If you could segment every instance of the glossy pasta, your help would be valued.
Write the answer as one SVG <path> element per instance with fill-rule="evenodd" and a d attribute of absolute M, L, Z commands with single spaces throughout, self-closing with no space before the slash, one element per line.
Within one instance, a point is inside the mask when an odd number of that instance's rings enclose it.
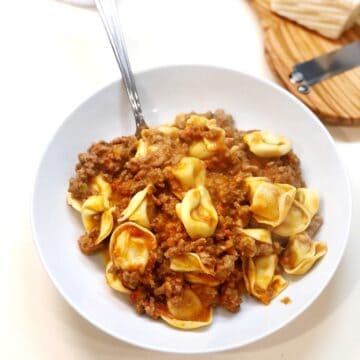
<path fill-rule="evenodd" d="M 327 253 L 326 243 L 312 239 L 319 225 L 320 196 L 316 190 L 307 188 L 302 178 L 299 161 L 289 140 L 282 136 L 265 131 L 243 131 L 233 128 L 232 117 L 221 111 L 203 114 L 179 114 L 173 123 L 143 130 L 140 139 L 130 136 L 93 144 L 86 153 L 80 154 L 75 176 L 70 181 L 66 202 L 80 214 L 85 233 L 79 237 L 79 248 L 86 254 L 102 251 L 106 260 L 104 266 L 105 281 L 114 292 L 129 299 L 138 313 L 162 320 L 169 325 L 179 329 L 190 330 L 211 325 L 213 317 L 213 309 L 220 305 L 235 314 L 245 297 L 250 296 L 263 304 L 268 304 L 291 284 L 286 275 L 304 275 Z"/>

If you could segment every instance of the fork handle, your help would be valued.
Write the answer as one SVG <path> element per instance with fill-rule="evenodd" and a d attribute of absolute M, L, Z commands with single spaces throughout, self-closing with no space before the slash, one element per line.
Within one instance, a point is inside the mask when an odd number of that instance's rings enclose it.
<path fill-rule="evenodd" d="M 134 114 L 136 126 L 136 136 L 139 137 L 142 129 L 147 128 L 143 115 L 134 77 L 129 60 L 124 38 L 121 27 L 118 11 L 115 0 L 95 0 L 96 6 L 104 26 L 122 75 L 122 77 L 129 99 L 133 114 Z"/>

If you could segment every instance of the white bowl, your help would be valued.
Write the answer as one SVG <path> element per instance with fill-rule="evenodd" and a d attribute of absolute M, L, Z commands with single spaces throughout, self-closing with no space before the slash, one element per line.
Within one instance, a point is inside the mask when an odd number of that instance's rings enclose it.
<path fill-rule="evenodd" d="M 321 212 L 325 221 L 317 237 L 328 244 L 328 253 L 308 274 L 291 282 L 287 289 L 267 307 L 246 297 L 239 313 L 230 314 L 220 310 L 215 311 L 212 326 L 195 331 L 183 331 L 172 328 L 161 321 L 154 321 L 144 316 L 137 315 L 126 298 L 111 290 L 106 284 L 104 278 L 104 266 L 101 256 L 87 257 L 80 252 L 76 241 L 83 230 L 79 217 L 64 201 L 69 179 L 73 174 L 78 153 L 87 149 L 90 144 L 102 139 L 109 140 L 115 137 L 134 133 L 134 124 L 125 91 L 118 81 L 101 90 L 78 107 L 67 119 L 54 136 L 44 154 L 38 171 L 33 198 L 32 215 L 34 238 L 43 263 L 50 277 L 62 295 L 75 310 L 95 326 L 116 338 L 141 347 L 162 351 L 182 353 L 204 353 L 240 347 L 260 339 L 283 327 L 304 311 L 321 293 L 333 275 L 341 259 L 348 237 L 351 214 L 351 201 L 349 181 L 329 133 L 312 112 L 287 92 L 274 84 L 237 72 L 218 68 L 199 66 L 179 66 L 155 69 L 135 75 L 146 120 L 152 125 L 168 122 L 178 113 L 194 110 L 199 112 L 221 108 L 233 115 L 239 129 L 267 129 L 284 135 L 292 140 L 294 149 L 302 161 L 303 173 L 308 186 L 319 189 L 322 201 Z M 279 300 L 288 295 L 293 302 L 286 306 Z"/>

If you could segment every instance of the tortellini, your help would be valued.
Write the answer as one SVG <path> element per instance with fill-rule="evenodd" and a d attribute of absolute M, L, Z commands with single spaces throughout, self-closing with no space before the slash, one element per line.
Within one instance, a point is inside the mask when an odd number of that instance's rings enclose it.
<path fill-rule="evenodd" d="M 174 271 L 181 272 L 201 272 L 209 274 L 213 272 L 212 271 L 204 266 L 201 260 L 199 255 L 195 253 L 185 253 L 183 254 L 172 258 L 170 262 L 170 269 Z"/>
<path fill-rule="evenodd" d="M 248 292 L 265 304 L 267 304 L 287 286 L 287 281 L 280 275 L 275 274 L 277 264 L 278 260 L 277 255 L 273 254 L 272 255 L 260 256 L 253 258 L 244 258 L 242 262 L 245 284 Z"/>
<path fill-rule="evenodd" d="M 327 253 L 327 247 L 325 243 L 317 241 L 313 241 L 306 232 L 290 237 L 287 247 L 281 257 L 280 262 L 285 272 L 289 274 L 296 275 L 302 275 L 308 272 L 315 263 L 319 259 Z"/>
<path fill-rule="evenodd" d="M 66 200 L 68 204 L 69 205 L 74 209 L 79 212 L 81 212 L 82 204 L 82 202 L 74 198 L 73 197 L 71 192 L 68 192 L 67 195 Z"/>
<path fill-rule="evenodd" d="M 145 157 L 148 153 L 148 149 L 149 145 L 145 143 L 146 142 L 142 139 L 139 139 L 137 145 L 137 150 L 135 154 L 135 158 L 141 157 Z"/>
<path fill-rule="evenodd" d="M 128 205 L 126 209 L 124 209 L 118 221 L 122 222 L 129 219 L 129 220 L 133 221 L 138 224 L 148 228 L 150 227 L 150 222 L 148 217 L 147 208 L 147 195 L 152 185 L 148 185 L 142 190 L 138 192 L 133 196 Z"/>
<path fill-rule="evenodd" d="M 67 203 L 73 207 L 76 210 L 80 212 L 83 210 L 83 205 L 87 200 L 90 204 L 97 198 L 98 205 L 102 204 L 100 208 L 109 207 L 109 199 L 111 195 L 111 187 L 109 183 L 107 183 L 101 175 L 98 175 L 91 181 L 90 186 L 91 190 L 96 194 L 91 196 L 87 199 L 85 201 L 81 201 L 73 198 L 72 194 L 69 191 L 67 194 Z M 102 209 L 98 208 L 97 210 L 99 211 Z"/>
<path fill-rule="evenodd" d="M 249 229 L 241 229 L 241 232 L 247 236 L 252 238 L 256 240 L 257 241 L 268 244 L 272 244 L 271 232 L 269 230 L 258 228 L 253 228 Z"/>
<path fill-rule="evenodd" d="M 75 210 L 80 211 L 83 224 L 87 233 L 89 233 L 94 230 L 98 230 L 99 232 L 94 244 L 97 245 L 110 235 L 114 225 L 112 213 L 114 209 L 110 204 L 111 188 L 110 184 L 105 181 L 101 175 L 97 175 L 91 183 L 91 188 L 96 194 L 88 197 L 85 201 L 81 202 L 72 198 L 72 194 L 68 193 L 67 201 Z"/>
<path fill-rule="evenodd" d="M 212 203 L 210 195 L 206 188 L 203 186 L 198 186 L 197 188 L 189 190 L 185 195 L 182 201 L 176 205 L 176 211 L 178 216 L 182 222 L 187 232 L 191 238 L 209 237 L 214 234 L 218 221 L 218 215 Z"/>
<path fill-rule="evenodd" d="M 211 156 L 215 152 L 225 149 L 225 131 L 221 128 L 216 125 L 216 119 L 208 119 L 204 117 L 196 115 L 192 115 L 187 121 L 187 126 L 199 126 L 206 127 L 210 130 L 212 130 L 212 134 L 211 138 L 204 137 L 202 140 L 196 141 L 191 144 L 189 148 L 189 152 L 190 156 L 196 157 L 200 159 L 205 159 Z"/>
<path fill-rule="evenodd" d="M 172 258 L 170 262 L 170 269 L 177 272 L 183 272 L 186 280 L 191 283 L 196 284 L 201 284 L 209 286 L 215 286 L 219 285 L 221 281 L 214 276 L 214 271 L 208 268 L 203 264 L 199 255 L 195 253 L 185 253 L 181 255 Z"/>
<path fill-rule="evenodd" d="M 170 325 L 182 329 L 193 329 L 203 327 L 211 324 L 212 320 L 212 308 L 205 308 L 201 302 L 199 297 L 190 288 L 186 288 L 183 292 L 180 300 L 171 298 L 167 302 L 167 307 L 169 314 L 163 315 L 160 317 Z"/>
<path fill-rule="evenodd" d="M 248 177 L 246 178 L 245 179 L 245 183 L 248 187 L 249 191 L 249 195 L 250 199 L 252 199 L 256 190 L 260 184 L 261 184 L 264 182 L 270 182 L 268 178 L 264 177 Z"/>
<path fill-rule="evenodd" d="M 129 294 L 130 292 L 130 290 L 125 287 L 122 283 L 118 276 L 111 271 L 113 265 L 112 261 L 109 261 L 106 267 L 105 276 L 107 284 L 113 289 L 117 291 L 122 293 Z"/>
<path fill-rule="evenodd" d="M 128 222 L 118 226 L 113 232 L 110 240 L 109 249 L 110 257 L 114 265 L 122 270 L 136 270 L 140 272 L 144 271 L 148 263 L 150 257 L 150 253 L 157 247 L 157 241 L 155 235 L 150 231 L 144 227 L 132 222 Z"/>
<path fill-rule="evenodd" d="M 284 236 L 292 236 L 301 232 L 305 231 L 309 225 L 311 221 L 313 216 L 317 213 L 319 209 L 319 205 L 320 201 L 318 192 L 315 190 L 304 188 L 298 188 L 296 194 L 295 199 L 285 220 L 277 227 L 273 230 L 277 235 Z"/>
<path fill-rule="evenodd" d="M 266 131 L 255 131 L 245 135 L 242 140 L 249 146 L 249 150 L 256 155 L 260 157 L 266 158 L 273 157 L 280 157 L 288 153 L 291 149 L 291 144 L 285 137 L 276 135 Z"/>
<path fill-rule="evenodd" d="M 205 185 L 205 180 L 206 174 L 205 165 L 203 161 L 197 158 L 193 157 L 185 157 L 180 160 L 180 162 L 172 168 L 172 173 L 181 185 L 181 189 L 185 191 L 196 187 L 200 185 Z M 182 198 L 182 193 L 178 193 L 176 190 L 175 194 L 179 197 Z"/>
<path fill-rule="evenodd" d="M 143 139 L 139 139 L 137 145 L 137 150 L 135 154 L 135 158 L 145 157 L 149 155 L 151 153 L 156 151 L 157 150 L 157 146 L 154 144 L 150 145 Z"/>
<path fill-rule="evenodd" d="M 178 138 L 180 130 L 177 127 L 169 125 L 164 125 L 160 126 L 156 129 L 165 135 L 169 136 L 173 138 Z"/>
<path fill-rule="evenodd" d="M 151 153 L 153 153 L 159 150 L 159 146 L 155 143 L 156 144 L 151 144 L 147 141 L 148 135 L 148 129 L 144 129 L 141 133 L 141 139 L 138 140 L 137 145 L 137 150 L 135 154 L 135 158 L 139 158 L 148 156 Z M 177 127 L 168 125 L 163 125 L 156 128 L 161 133 L 174 139 L 178 138 L 180 130 Z"/>
<path fill-rule="evenodd" d="M 274 184 L 266 181 L 262 178 L 258 179 L 259 178 L 248 178 L 244 180 L 248 185 L 250 189 L 249 193 L 250 195 L 250 211 L 254 214 L 254 218 L 260 223 L 268 224 L 274 227 L 282 223 L 288 214 L 294 200 L 296 192 L 296 187 L 286 184 Z"/>
<path fill-rule="evenodd" d="M 190 273 L 185 273 L 184 278 L 189 282 L 193 284 L 197 284 L 206 285 L 211 287 L 215 287 L 219 285 L 222 281 L 214 276 L 209 274 L 204 273 L 188 272 Z"/>
<path fill-rule="evenodd" d="M 320 199 L 318 191 L 313 189 L 303 188 L 298 188 L 297 190 L 295 199 L 313 216 L 318 212 L 320 204 Z"/>
<path fill-rule="evenodd" d="M 191 115 L 187 121 L 186 120 L 186 125 L 193 126 L 197 126 L 208 127 L 208 128 L 217 126 L 216 125 L 216 120 L 214 119 L 209 119 L 203 116 L 195 115 Z"/>

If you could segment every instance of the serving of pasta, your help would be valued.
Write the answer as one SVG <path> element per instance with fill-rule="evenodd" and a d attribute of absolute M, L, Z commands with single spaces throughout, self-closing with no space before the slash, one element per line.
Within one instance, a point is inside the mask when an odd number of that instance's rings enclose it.
<path fill-rule="evenodd" d="M 317 191 L 306 187 L 301 174 L 300 161 L 293 151 L 290 141 L 282 136 L 259 130 L 243 131 L 234 128 L 232 118 L 221 110 L 201 114 L 192 113 L 177 115 L 172 124 L 142 130 L 141 139 L 130 136 L 120 137 L 109 142 L 101 141 L 91 146 L 86 153 L 80 153 L 75 176 L 70 179 L 67 201 L 81 216 L 85 232 L 78 240 L 82 252 L 87 255 L 102 251 L 107 253 L 104 269 L 106 282 L 114 290 L 127 295 L 137 311 L 181 329 L 193 329 L 209 325 L 212 321 L 213 308 L 221 306 L 234 313 L 238 312 L 244 298 L 249 295 L 263 304 L 268 304 L 287 287 L 290 275 L 299 276 L 308 272 L 327 251 L 325 243 L 313 239 L 323 221 L 319 213 L 320 199 Z"/>

